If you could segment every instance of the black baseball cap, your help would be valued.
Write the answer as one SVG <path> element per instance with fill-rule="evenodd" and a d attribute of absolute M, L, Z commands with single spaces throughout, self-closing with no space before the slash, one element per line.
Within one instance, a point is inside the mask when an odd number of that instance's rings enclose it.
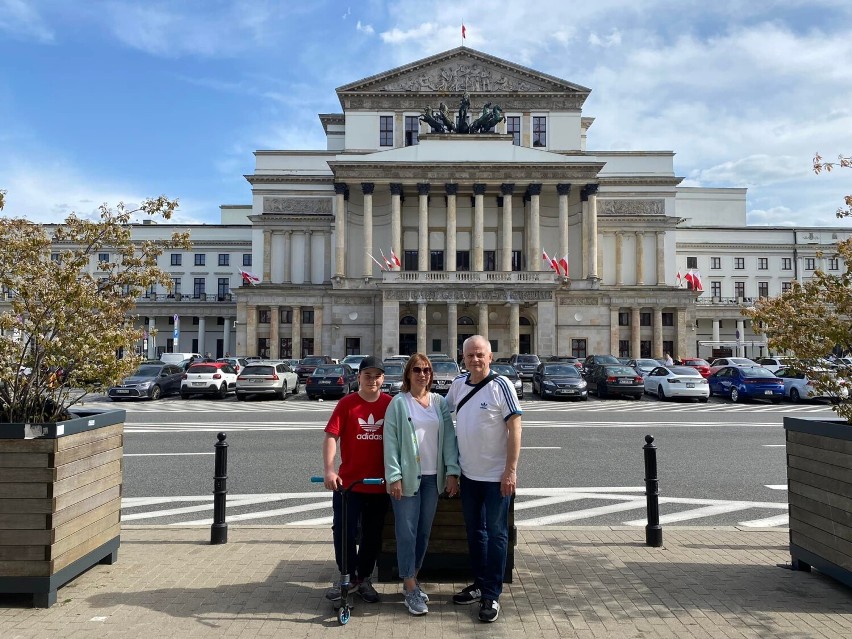
<path fill-rule="evenodd" d="M 378 369 L 383 373 L 385 372 L 382 361 L 374 356 L 369 356 L 363 359 L 359 367 L 359 373 L 371 368 Z"/>

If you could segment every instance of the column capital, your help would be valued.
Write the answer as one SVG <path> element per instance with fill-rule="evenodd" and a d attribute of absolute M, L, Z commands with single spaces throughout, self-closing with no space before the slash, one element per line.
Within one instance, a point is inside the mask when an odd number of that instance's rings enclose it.
<path fill-rule="evenodd" d="M 401 196 L 403 193 L 403 187 L 402 183 L 390 183 L 389 186 L 391 194 L 394 195 Z"/>
<path fill-rule="evenodd" d="M 566 196 L 570 194 L 571 188 L 573 186 L 569 183 L 558 183 L 556 187 L 558 195 L 562 196 Z"/>
<path fill-rule="evenodd" d="M 447 183 L 443 186 L 445 186 L 445 191 L 447 195 L 457 195 L 458 189 L 458 183 Z"/>
<path fill-rule="evenodd" d="M 483 183 L 473 183 L 473 191 L 474 195 L 484 195 L 486 191 L 487 185 Z"/>
<path fill-rule="evenodd" d="M 542 183 L 532 183 L 528 185 L 527 190 L 530 196 L 540 196 L 542 188 Z"/>
<path fill-rule="evenodd" d="M 598 184 L 587 184 L 582 187 L 581 194 L 581 199 L 586 202 L 590 196 L 597 194 L 599 186 Z"/>
<path fill-rule="evenodd" d="M 515 183 L 503 183 L 500 187 L 501 194 L 504 196 L 513 194 L 515 187 Z"/>
<path fill-rule="evenodd" d="M 431 186 L 430 183 L 417 183 L 418 195 L 422 196 L 429 195 Z"/>
<path fill-rule="evenodd" d="M 348 185 L 344 183 L 336 182 L 335 181 L 334 186 L 335 193 L 340 196 L 341 194 L 346 195 L 348 191 Z"/>
<path fill-rule="evenodd" d="M 362 193 L 365 195 L 369 194 L 372 195 L 374 191 L 375 184 L 371 182 L 362 182 L 361 185 Z"/>
<path fill-rule="evenodd" d="M 310 229 L 306 229 L 304 232 L 307 237 L 310 237 L 313 233 L 314 231 Z"/>

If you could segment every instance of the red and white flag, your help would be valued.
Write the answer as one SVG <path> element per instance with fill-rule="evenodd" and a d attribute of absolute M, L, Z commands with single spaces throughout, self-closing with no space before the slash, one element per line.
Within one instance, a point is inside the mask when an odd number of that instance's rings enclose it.
<path fill-rule="evenodd" d="M 380 249 L 380 253 L 386 266 L 388 271 L 389 271 L 393 270 L 394 266 L 394 264 L 389 258 L 385 256 L 382 249 Z"/>
<path fill-rule="evenodd" d="M 241 269 L 238 269 L 244 283 L 253 286 L 257 284 L 261 281 L 259 277 L 252 273 Z"/>
<path fill-rule="evenodd" d="M 685 280 L 688 289 L 692 290 L 695 288 L 694 279 L 693 275 L 691 271 L 687 271 L 687 272 L 683 279 Z"/>
<path fill-rule="evenodd" d="M 380 269 L 380 271 L 384 271 L 387 270 L 375 257 L 368 253 L 367 254 Z"/>
<path fill-rule="evenodd" d="M 557 260 L 554 258 L 549 257 L 545 250 L 543 249 L 542 259 L 549 264 L 552 270 L 559 274 L 559 268 Z"/>
<path fill-rule="evenodd" d="M 693 273 L 693 286 L 694 290 L 701 292 L 703 291 L 703 286 L 701 280 L 699 271 L 695 270 Z"/>
<path fill-rule="evenodd" d="M 394 263 L 396 267 L 401 268 L 401 263 L 399 259 L 396 255 L 392 248 L 391 251 L 391 258 Z"/>
<path fill-rule="evenodd" d="M 678 271 L 676 275 L 676 286 L 681 287 L 683 283 L 683 279 L 680 271 Z"/>
<path fill-rule="evenodd" d="M 465 39 L 466 39 L 466 28 L 464 24 L 465 23 L 462 23 L 461 30 L 462 38 Z"/>
<path fill-rule="evenodd" d="M 559 261 L 559 265 L 561 266 L 565 276 L 568 277 L 569 275 L 569 271 L 568 254 L 566 253 Z"/>

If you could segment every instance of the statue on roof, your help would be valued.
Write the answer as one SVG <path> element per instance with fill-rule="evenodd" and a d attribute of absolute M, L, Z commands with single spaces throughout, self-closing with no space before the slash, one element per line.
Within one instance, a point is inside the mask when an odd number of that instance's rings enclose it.
<path fill-rule="evenodd" d="M 424 107 L 423 113 L 419 116 L 420 120 L 427 123 L 433 133 L 450 133 L 469 134 L 490 132 L 498 123 L 504 120 L 503 110 L 497 105 L 488 102 L 483 105 L 480 115 L 469 124 L 467 119 L 470 108 L 470 96 L 465 92 L 460 100 L 459 108 L 454 122 L 451 113 L 444 102 L 440 102 L 438 110 L 433 110 L 428 106 Z"/>

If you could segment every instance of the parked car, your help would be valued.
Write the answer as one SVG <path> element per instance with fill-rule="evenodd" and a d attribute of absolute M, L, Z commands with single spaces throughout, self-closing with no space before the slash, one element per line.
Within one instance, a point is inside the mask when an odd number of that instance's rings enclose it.
<path fill-rule="evenodd" d="M 427 355 L 427 358 L 431 361 L 454 361 L 450 355 L 443 353 L 432 353 Z"/>
<path fill-rule="evenodd" d="M 433 383 L 432 390 L 446 396 L 452 382 L 461 372 L 457 363 L 452 360 L 431 360 L 433 375 Z"/>
<path fill-rule="evenodd" d="M 381 388 L 382 392 L 386 393 L 393 396 L 401 392 L 405 364 L 399 360 L 383 361 L 384 371 L 384 379 Z"/>
<path fill-rule="evenodd" d="M 143 362 L 131 376 L 125 379 L 119 384 L 108 389 L 108 395 L 112 401 L 119 401 L 125 399 L 142 399 L 157 400 L 164 396 L 179 393 L 181 388 L 181 379 L 184 373 L 183 369 L 175 364 L 168 364 L 161 361 Z"/>
<path fill-rule="evenodd" d="M 602 365 L 615 365 L 620 364 L 619 359 L 612 355 L 589 355 L 584 359 L 582 373 L 586 380 L 588 381 L 595 368 Z"/>
<path fill-rule="evenodd" d="M 761 358 L 757 363 L 761 366 L 768 369 L 774 373 L 783 368 L 788 368 L 794 365 L 797 359 L 790 357 L 770 357 L 768 358 Z"/>
<path fill-rule="evenodd" d="M 357 354 L 355 355 L 348 355 L 341 360 L 340 363 L 349 365 L 351 367 L 357 372 L 361 363 L 368 355 L 364 354 Z"/>
<path fill-rule="evenodd" d="M 710 395 L 718 395 L 729 397 L 735 402 L 751 398 L 768 400 L 774 403 L 780 403 L 784 396 L 784 385 L 783 381 L 766 368 L 755 366 L 751 367 L 743 366 L 725 366 L 711 374 L 708 379 Z"/>
<path fill-rule="evenodd" d="M 318 366 L 333 364 L 332 358 L 327 355 L 310 355 L 303 358 L 296 370 L 297 373 L 301 382 L 306 382 Z"/>
<path fill-rule="evenodd" d="M 187 360 L 193 360 L 198 358 L 202 358 L 202 355 L 198 353 L 184 352 L 166 352 L 161 354 L 160 358 L 162 362 L 172 364 L 178 364 Z"/>
<path fill-rule="evenodd" d="M 746 367 L 754 367 L 759 366 L 756 362 L 748 358 L 732 357 L 727 358 L 720 358 L 714 359 L 710 365 L 710 371 L 712 375 L 723 367 L 727 366 Z"/>
<path fill-rule="evenodd" d="M 547 362 L 539 365 L 532 378 L 532 391 L 544 399 L 549 396 L 583 400 L 588 400 L 587 382 L 583 378 L 580 372 L 572 363 L 553 363 Z"/>
<path fill-rule="evenodd" d="M 621 395 L 637 400 L 641 400 L 644 393 L 644 380 L 633 368 L 619 364 L 599 364 L 594 367 L 591 374 L 586 377 L 589 392 L 594 389 L 600 400 L 610 396 Z"/>
<path fill-rule="evenodd" d="M 393 361 L 397 361 L 403 363 L 403 365 L 410 359 L 410 355 L 394 355 L 386 357 L 384 361 L 388 362 Z"/>
<path fill-rule="evenodd" d="M 839 396 L 832 393 L 819 393 L 813 384 L 813 380 L 809 378 L 805 372 L 791 368 L 782 368 L 775 371 L 775 375 L 783 381 L 784 387 L 784 396 L 794 403 L 805 400 L 826 399 L 833 401 L 849 399 L 849 391 L 842 379 Z M 820 373 L 827 373 L 834 376 L 834 372 L 826 369 L 814 371 Z"/>
<path fill-rule="evenodd" d="M 518 399 L 523 399 L 524 395 L 523 386 L 523 381 L 518 374 L 514 367 L 510 364 L 503 362 L 499 363 L 493 363 L 489 366 L 491 371 L 499 375 L 505 376 L 514 385 Z"/>
<path fill-rule="evenodd" d="M 651 370 L 644 378 L 644 392 L 648 394 L 656 394 L 661 401 L 672 398 L 695 398 L 702 402 L 707 402 L 709 398 L 709 385 L 707 381 L 697 369 L 689 366 L 660 366 Z"/>
<path fill-rule="evenodd" d="M 348 364 L 339 364 L 335 365 L 325 365 L 317 366 L 306 380 L 305 388 L 308 399 L 330 396 L 337 396 L 342 397 L 358 389 L 357 373 Z"/>
<path fill-rule="evenodd" d="M 708 362 L 701 358 L 681 358 L 681 365 L 695 368 L 705 378 L 709 377 L 710 373 L 710 366 Z"/>
<path fill-rule="evenodd" d="M 236 382 L 235 393 L 237 400 L 244 401 L 251 395 L 272 395 L 283 401 L 289 393 L 296 395 L 299 391 L 299 377 L 285 361 L 265 361 L 247 365 L 238 376 Z"/>
<path fill-rule="evenodd" d="M 626 365 L 630 366 L 643 377 L 644 377 L 651 371 L 660 366 L 659 365 L 656 360 L 648 358 L 641 358 L 637 359 L 630 359 Z"/>
<path fill-rule="evenodd" d="M 513 354 L 510 358 L 509 362 L 516 370 L 521 378 L 522 380 L 531 379 L 541 361 L 537 355 L 533 354 Z"/>
<path fill-rule="evenodd" d="M 181 381 L 180 392 L 182 399 L 188 399 L 195 394 L 212 394 L 223 399 L 230 391 L 235 390 L 237 374 L 229 362 L 208 362 L 191 365 L 184 374 Z"/>
<path fill-rule="evenodd" d="M 236 357 L 223 357 L 218 359 L 215 361 L 226 362 L 231 364 L 235 371 L 239 374 L 243 368 L 247 365 L 248 361 L 244 358 Z"/>
<path fill-rule="evenodd" d="M 552 356 L 547 359 L 547 363 L 565 363 L 570 364 L 574 366 L 579 370 L 583 370 L 583 362 L 580 358 L 572 356 Z"/>

